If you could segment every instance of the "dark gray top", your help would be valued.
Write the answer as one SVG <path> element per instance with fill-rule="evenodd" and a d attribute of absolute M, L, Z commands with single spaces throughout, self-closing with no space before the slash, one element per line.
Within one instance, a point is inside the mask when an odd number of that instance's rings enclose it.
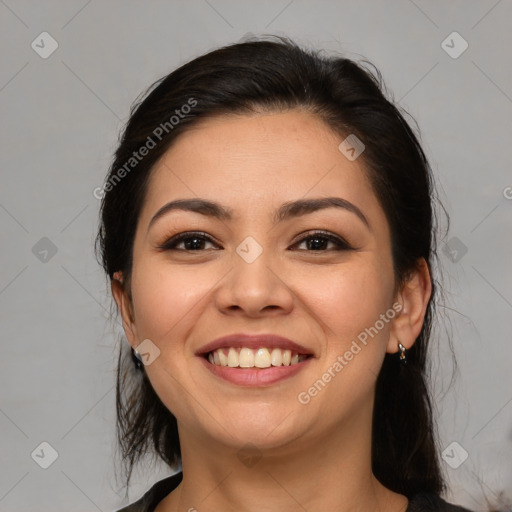
<path fill-rule="evenodd" d="M 180 472 L 157 482 L 138 500 L 123 508 L 116 512 L 153 512 L 160 501 L 161 501 L 172 491 L 178 486 L 182 479 L 182 473 Z M 409 505 L 406 512 L 472 512 L 467 509 L 448 503 L 441 498 L 435 495 L 427 493 L 418 493 L 409 501 Z"/>

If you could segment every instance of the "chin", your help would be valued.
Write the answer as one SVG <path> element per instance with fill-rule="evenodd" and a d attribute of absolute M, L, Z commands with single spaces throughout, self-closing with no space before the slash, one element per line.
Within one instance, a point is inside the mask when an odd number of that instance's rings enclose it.
<path fill-rule="evenodd" d="M 272 405 L 267 402 L 262 404 L 260 410 L 255 410 L 255 404 L 249 404 L 242 406 L 235 404 L 232 410 L 223 411 L 223 415 L 219 421 L 224 428 L 215 429 L 222 438 L 221 442 L 231 445 L 237 449 L 249 443 L 257 447 L 261 450 L 274 449 L 287 444 L 292 440 L 300 436 L 300 429 L 308 430 L 297 421 L 298 410 L 294 412 L 292 405 L 286 408 L 280 404 Z"/>

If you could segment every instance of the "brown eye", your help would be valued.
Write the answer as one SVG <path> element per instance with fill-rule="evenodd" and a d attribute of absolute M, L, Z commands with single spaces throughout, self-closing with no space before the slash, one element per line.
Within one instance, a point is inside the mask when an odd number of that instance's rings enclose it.
<path fill-rule="evenodd" d="M 324 251 L 328 250 L 326 246 L 330 243 L 334 244 L 334 250 L 340 251 L 345 250 L 350 250 L 353 248 L 344 240 L 337 236 L 327 232 L 317 231 L 306 236 L 293 245 L 296 246 L 305 242 L 306 242 L 309 250 L 315 252 Z"/>
<path fill-rule="evenodd" d="M 205 250 L 204 247 L 205 243 L 210 243 L 214 245 L 217 245 L 210 237 L 203 233 L 185 232 L 187 233 L 181 233 L 172 237 L 159 246 L 159 249 L 164 250 L 189 251 L 200 251 Z M 178 248 L 178 245 L 183 244 L 183 248 Z"/>

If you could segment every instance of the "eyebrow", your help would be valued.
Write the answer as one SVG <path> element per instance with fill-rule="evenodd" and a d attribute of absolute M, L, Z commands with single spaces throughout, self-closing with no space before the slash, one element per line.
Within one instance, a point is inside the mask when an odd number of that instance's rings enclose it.
<path fill-rule="evenodd" d="M 370 225 L 366 217 L 360 209 L 352 203 L 344 199 L 337 197 L 326 197 L 328 198 L 306 199 L 301 199 L 284 203 L 274 212 L 273 218 L 275 223 L 281 222 L 328 208 L 340 208 L 355 214 L 370 230 Z M 200 198 L 193 199 L 182 199 L 171 201 L 160 208 L 151 219 L 148 226 L 148 230 L 160 218 L 174 210 L 178 210 L 194 212 L 209 217 L 225 221 L 233 220 L 234 214 L 233 210 L 213 201 Z"/>

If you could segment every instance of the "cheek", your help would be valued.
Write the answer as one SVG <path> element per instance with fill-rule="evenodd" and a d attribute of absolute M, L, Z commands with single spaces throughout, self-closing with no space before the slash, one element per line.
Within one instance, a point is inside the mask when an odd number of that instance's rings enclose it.
<path fill-rule="evenodd" d="M 132 293 L 136 318 L 135 319 L 138 334 L 141 339 L 148 338 L 160 346 L 166 342 L 166 350 L 174 351 L 183 348 L 178 344 L 169 344 L 168 340 L 178 335 L 182 330 L 187 322 L 187 317 L 194 314 L 193 307 L 200 307 L 200 300 L 205 298 L 211 285 L 208 279 L 202 278 L 196 270 L 190 269 L 170 269 L 160 263 L 149 260 L 139 262 L 134 268 L 132 279 Z"/>
<path fill-rule="evenodd" d="M 202 306 L 201 299 L 205 300 L 212 283 L 205 274 L 191 269 L 171 269 L 166 265 L 149 259 L 139 261 L 132 275 L 132 290 L 137 334 L 140 340 L 149 339 L 159 348 L 160 354 L 153 364 L 146 367 L 146 372 L 153 388 L 167 408 L 179 417 L 184 418 L 191 413 L 194 407 L 184 408 L 183 391 L 183 382 L 194 389 L 186 360 L 194 356 L 187 352 L 185 341 L 196 323 L 197 313 Z"/>
<path fill-rule="evenodd" d="M 381 263 L 351 265 L 328 273 L 322 287 L 318 281 L 311 304 L 313 312 L 318 318 L 319 323 L 323 325 L 326 338 L 325 350 L 318 372 L 303 390 L 312 401 L 317 415 L 326 417 L 334 424 L 338 424 L 344 418 L 348 417 L 361 407 L 370 407 L 375 382 L 384 358 L 387 344 L 390 321 L 394 316 L 392 308 L 393 276 L 391 268 L 383 268 Z M 313 278 L 310 283 L 304 281 L 304 291 L 313 288 Z M 384 316 L 386 321 L 380 319 Z"/>
<path fill-rule="evenodd" d="M 300 281 L 303 296 L 308 297 L 307 302 L 323 325 L 331 345 L 336 345 L 340 349 L 348 342 L 355 338 L 361 331 L 375 323 L 381 313 L 385 313 L 391 304 L 393 285 L 393 277 L 390 270 L 383 269 L 379 262 L 373 262 L 369 258 L 362 258 L 360 262 L 330 270 L 320 276 L 317 271 L 309 276 L 304 275 Z"/>

